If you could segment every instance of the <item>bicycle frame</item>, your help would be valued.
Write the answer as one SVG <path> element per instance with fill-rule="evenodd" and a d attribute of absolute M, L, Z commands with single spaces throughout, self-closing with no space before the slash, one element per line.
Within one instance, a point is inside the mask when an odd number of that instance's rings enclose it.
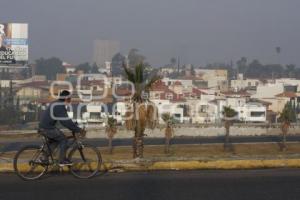
<path fill-rule="evenodd" d="M 80 154 L 83 160 L 86 161 L 84 154 L 82 152 L 82 148 L 84 147 L 81 141 L 79 141 L 75 133 L 73 131 L 72 136 L 70 136 L 66 137 L 68 141 L 67 148 L 67 150 L 71 148 L 72 146 L 74 147 L 78 147 Z M 50 145 L 51 145 L 48 138 L 46 136 L 42 135 L 43 139 L 43 143 L 41 147 L 40 154 L 43 150 L 46 151 L 48 155 L 47 156 L 51 158 L 51 163 L 49 159 L 49 161 L 48 165 L 52 165 L 55 164 L 55 158 L 54 160 L 53 152 Z"/>
<path fill-rule="evenodd" d="M 42 137 L 42 141 L 41 145 L 29 145 L 24 147 L 18 151 L 14 159 L 14 169 L 18 176 L 25 180 L 34 180 L 39 178 L 44 175 L 48 171 L 49 167 L 54 167 L 56 170 L 56 165 L 60 169 L 65 166 L 67 166 L 73 175 L 78 178 L 90 178 L 96 175 L 98 172 L 102 163 L 101 155 L 97 148 L 90 145 L 85 146 L 82 142 L 80 137 L 77 137 L 77 134 L 73 133 L 72 132 L 72 136 L 67 136 L 68 142 L 66 147 L 68 152 L 67 156 L 74 165 L 60 165 L 56 156 L 56 152 L 57 146 L 52 146 L 52 141 L 42 132 L 38 132 Z M 26 162 L 29 168 L 26 168 L 27 171 L 20 171 L 19 164 L 23 164 L 22 156 L 26 156 L 29 155 L 31 150 L 34 150 L 34 153 L 30 159 Z M 96 168 L 91 166 L 91 163 L 95 163 Z M 90 159 L 88 155 L 93 155 Z"/>

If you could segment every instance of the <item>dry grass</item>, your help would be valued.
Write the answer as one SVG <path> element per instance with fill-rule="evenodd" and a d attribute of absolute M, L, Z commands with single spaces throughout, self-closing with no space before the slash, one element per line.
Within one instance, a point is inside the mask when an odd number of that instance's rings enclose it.
<path fill-rule="evenodd" d="M 144 157 L 148 159 L 157 159 L 155 160 L 164 159 L 205 159 L 215 159 L 238 158 L 271 158 L 298 157 L 300 156 L 300 143 L 288 143 L 288 148 L 285 152 L 281 152 L 278 144 L 274 143 L 261 143 L 259 144 L 235 144 L 233 152 L 224 152 L 223 148 L 223 144 L 217 144 L 195 145 L 172 145 L 170 148 L 170 153 L 165 155 L 164 150 L 164 146 L 151 146 L 149 145 L 144 147 Z M 108 147 L 103 147 L 99 148 L 101 154 L 104 161 L 125 160 L 132 159 L 132 147 L 128 146 L 124 147 L 114 147 L 113 154 L 109 154 Z M 13 158 L 15 152 L 7 152 L 9 153 L 0 154 L 0 157 L 5 158 Z"/>
<path fill-rule="evenodd" d="M 8 135 L 1 135 L 0 133 L 0 140 L 1 142 L 14 141 L 19 139 L 20 140 L 36 139 L 40 137 L 35 133 L 31 133 L 33 134 L 20 134 L 12 135 L 6 134 Z"/>
<path fill-rule="evenodd" d="M 185 159 L 194 158 L 201 158 L 214 159 L 221 158 L 244 157 L 276 157 L 295 156 L 300 153 L 300 143 L 289 143 L 288 148 L 285 152 L 281 152 L 278 144 L 267 143 L 261 144 L 237 144 L 233 146 L 234 150 L 231 152 L 224 152 L 223 148 L 223 144 L 196 145 L 172 145 L 170 148 L 170 153 L 165 155 L 164 150 L 164 146 L 145 146 L 144 151 L 144 157 L 150 159 L 171 158 L 181 158 Z M 108 148 L 104 147 L 100 149 L 104 160 L 123 160 L 132 158 L 132 147 L 115 147 L 112 154 L 108 154 Z"/>

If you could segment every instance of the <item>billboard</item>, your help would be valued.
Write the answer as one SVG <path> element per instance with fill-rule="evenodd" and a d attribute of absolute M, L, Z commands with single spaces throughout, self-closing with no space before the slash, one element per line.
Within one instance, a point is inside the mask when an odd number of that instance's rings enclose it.
<path fill-rule="evenodd" d="M 0 65 L 24 65 L 28 60 L 28 24 L 22 23 L 0 23 Z"/>

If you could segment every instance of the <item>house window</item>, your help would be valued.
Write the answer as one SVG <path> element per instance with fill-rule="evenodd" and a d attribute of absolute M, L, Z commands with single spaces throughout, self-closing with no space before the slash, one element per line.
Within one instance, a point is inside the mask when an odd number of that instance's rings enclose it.
<path fill-rule="evenodd" d="M 181 114 L 174 114 L 173 116 L 178 119 L 181 118 Z"/>
<path fill-rule="evenodd" d="M 250 115 L 252 117 L 264 117 L 265 116 L 265 112 L 251 112 Z"/>
<path fill-rule="evenodd" d="M 90 119 L 101 119 L 101 117 L 100 112 L 91 112 L 90 115 Z"/>
<path fill-rule="evenodd" d="M 173 95 L 169 93 L 167 93 L 166 96 L 166 98 L 170 100 L 173 99 Z"/>
<path fill-rule="evenodd" d="M 201 105 L 200 108 L 200 112 L 202 113 L 206 113 L 208 109 L 208 106 L 204 105 Z"/>

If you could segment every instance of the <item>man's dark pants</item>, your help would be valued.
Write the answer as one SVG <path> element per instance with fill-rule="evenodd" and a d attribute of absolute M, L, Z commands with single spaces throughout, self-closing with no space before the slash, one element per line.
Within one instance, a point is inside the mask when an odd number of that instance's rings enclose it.
<path fill-rule="evenodd" d="M 58 129 L 47 129 L 49 130 L 45 130 L 45 132 L 46 136 L 52 140 L 53 140 L 59 144 L 60 152 L 59 156 L 59 160 L 60 162 L 64 160 L 66 157 L 67 143 L 68 143 L 67 139 L 63 133 L 63 132 Z"/>

